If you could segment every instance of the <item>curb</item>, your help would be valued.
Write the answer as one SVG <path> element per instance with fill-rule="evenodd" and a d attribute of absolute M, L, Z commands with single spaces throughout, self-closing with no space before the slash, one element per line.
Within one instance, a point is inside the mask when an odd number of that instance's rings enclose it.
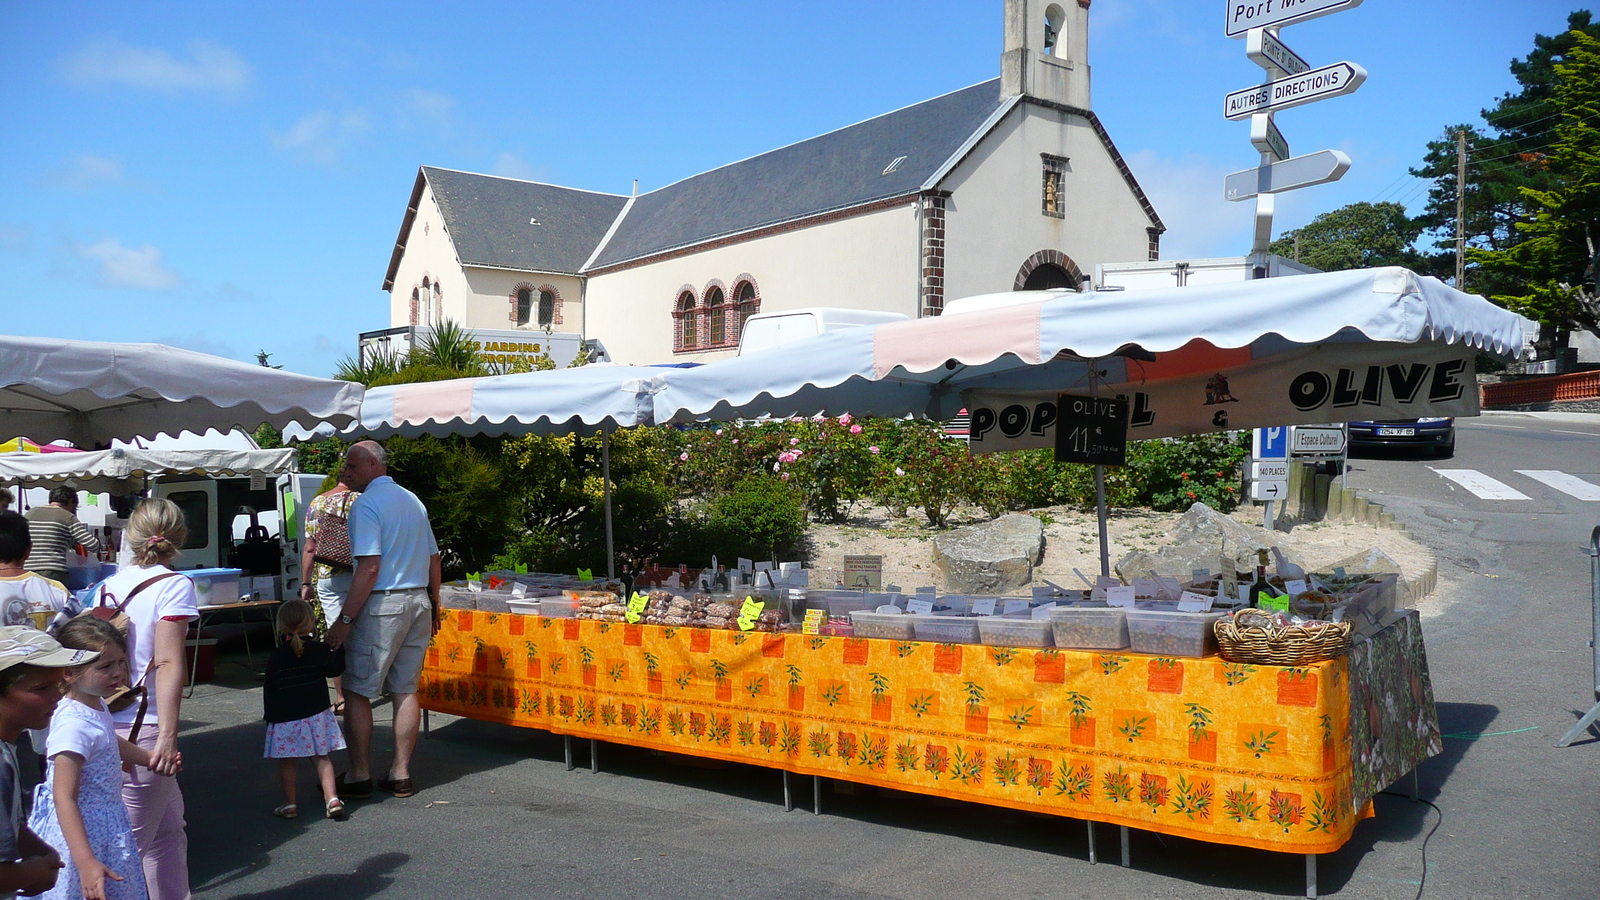
<path fill-rule="evenodd" d="M 1363 523 L 1378 529 L 1405 531 L 1405 525 L 1379 503 L 1341 485 L 1339 479 L 1326 475 L 1319 475 L 1307 480 L 1303 467 L 1291 467 L 1290 493 L 1297 517 L 1302 521 L 1329 521 Z M 1404 601 L 1412 608 L 1436 589 L 1438 578 L 1437 556 L 1431 548 L 1423 547 L 1426 562 L 1421 572 L 1403 577 L 1401 587 Z M 1327 499 L 1321 515 L 1317 515 L 1316 495 L 1325 490 Z"/>

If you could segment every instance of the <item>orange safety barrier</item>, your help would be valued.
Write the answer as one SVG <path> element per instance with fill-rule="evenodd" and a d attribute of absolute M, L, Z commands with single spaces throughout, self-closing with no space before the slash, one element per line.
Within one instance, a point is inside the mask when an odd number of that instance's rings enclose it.
<path fill-rule="evenodd" d="M 1493 408 L 1584 400 L 1600 399 L 1600 371 L 1541 377 L 1485 385 L 1481 388 L 1483 408 Z"/>
<path fill-rule="evenodd" d="M 1353 648 L 1349 657 L 1298 668 L 1233 664 L 1217 658 L 1162 658 L 1121 651 L 1046 650 L 613 624 L 449 609 L 428 654 L 419 693 L 425 709 L 558 733 L 1038 812 L 1111 823 L 1227 844 L 1298 853 L 1329 853 L 1345 843 L 1360 818 L 1371 815 L 1370 797 L 1442 748 L 1418 619 L 1414 612 Z"/>

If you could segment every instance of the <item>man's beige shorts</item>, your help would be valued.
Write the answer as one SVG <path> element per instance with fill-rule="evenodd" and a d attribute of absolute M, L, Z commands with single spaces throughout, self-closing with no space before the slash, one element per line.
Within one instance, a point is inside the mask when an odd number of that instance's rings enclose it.
<path fill-rule="evenodd" d="M 432 606 L 426 589 L 419 588 L 381 592 L 375 591 L 353 624 L 346 643 L 347 653 L 346 669 L 343 678 L 343 689 L 375 700 L 385 694 L 415 694 L 432 632 Z"/>

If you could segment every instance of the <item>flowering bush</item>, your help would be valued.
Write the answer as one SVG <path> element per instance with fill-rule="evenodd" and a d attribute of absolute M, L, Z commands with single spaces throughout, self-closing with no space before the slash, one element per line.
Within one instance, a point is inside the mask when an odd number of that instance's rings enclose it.
<path fill-rule="evenodd" d="M 996 517 L 1006 511 L 1062 504 L 1088 508 L 1095 504 L 1094 467 L 1056 463 L 1050 450 L 1021 451 L 970 457 L 963 442 L 946 436 L 938 425 L 924 421 L 857 419 L 846 415 L 711 429 L 697 428 L 675 432 L 668 451 L 676 457 L 674 485 L 682 497 L 713 495 L 731 490 L 738 481 L 758 472 L 773 475 L 797 489 L 810 516 L 823 521 L 844 521 L 857 501 L 871 500 L 898 514 L 919 510 L 932 526 L 943 526 L 956 506 L 969 503 Z M 1240 438 L 1228 435 L 1203 435 L 1131 443 L 1126 466 L 1105 469 L 1106 502 L 1115 507 L 1149 506 L 1161 510 L 1184 509 L 1197 500 L 1227 512 L 1239 503 L 1237 469 L 1245 450 Z"/>

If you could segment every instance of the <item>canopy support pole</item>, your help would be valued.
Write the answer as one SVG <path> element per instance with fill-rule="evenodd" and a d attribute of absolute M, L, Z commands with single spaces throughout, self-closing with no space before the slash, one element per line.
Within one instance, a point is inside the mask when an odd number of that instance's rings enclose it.
<path fill-rule="evenodd" d="M 1094 468 L 1097 508 L 1097 516 L 1100 556 L 1100 576 L 1110 576 L 1108 529 L 1108 517 L 1104 478 L 1105 466 L 1097 464 Z M 1100 374 L 1098 359 L 1088 360 L 1089 368 L 1088 374 L 1091 399 L 1098 399 L 1099 378 Z"/>
<path fill-rule="evenodd" d="M 1591 545 L 1587 552 L 1591 559 L 1592 636 L 1590 644 L 1592 649 L 1595 680 L 1595 696 L 1600 699 L 1600 526 L 1596 526 L 1591 535 Z M 1597 702 L 1554 746 L 1561 747 L 1569 746 L 1590 729 L 1600 717 L 1600 702 Z"/>
<path fill-rule="evenodd" d="M 612 490 L 611 482 L 609 429 L 602 426 L 602 459 L 605 527 L 608 581 L 616 578 L 613 527 Z"/>

